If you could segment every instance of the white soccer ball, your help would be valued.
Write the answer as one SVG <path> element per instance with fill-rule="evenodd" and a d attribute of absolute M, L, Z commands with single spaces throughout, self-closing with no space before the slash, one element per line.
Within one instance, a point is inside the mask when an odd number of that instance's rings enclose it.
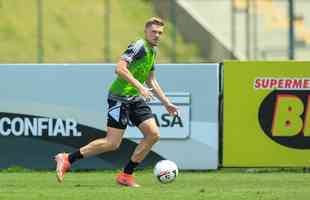
<path fill-rule="evenodd" d="M 161 160 L 155 165 L 154 170 L 154 174 L 161 183 L 169 183 L 175 180 L 178 175 L 178 168 L 176 164 L 172 161 L 168 160 Z"/>

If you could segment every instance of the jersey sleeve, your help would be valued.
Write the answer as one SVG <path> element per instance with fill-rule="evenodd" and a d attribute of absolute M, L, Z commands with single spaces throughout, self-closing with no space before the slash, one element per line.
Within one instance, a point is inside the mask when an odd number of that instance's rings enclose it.
<path fill-rule="evenodd" d="M 121 58 L 129 63 L 131 63 L 136 60 L 144 56 L 145 54 L 144 44 L 142 40 L 139 40 L 129 45 L 128 47 L 121 56 Z"/>

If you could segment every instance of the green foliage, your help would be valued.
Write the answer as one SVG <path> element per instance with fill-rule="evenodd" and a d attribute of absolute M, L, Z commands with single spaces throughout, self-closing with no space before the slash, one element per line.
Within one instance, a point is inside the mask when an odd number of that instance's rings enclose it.
<path fill-rule="evenodd" d="M 110 10 L 111 20 L 110 34 L 111 40 L 108 44 L 104 39 L 104 17 L 106 13 L 104 0 L 42 0 L 43 10 L 43 28 L 44 63 L 102 63 L 105 59 L 104 46 L 110 44 L 111 56 L 111 62 L 116 62 L 120 55 L 131 41 L 143 36 L 144 22 L 149 18 L 156 15 L 153 8 L 152 1 L 140 0 L 110 0 L 111 4 Z M 17 0 L 3 1 L 0 1 L 0 63 L 37 63 L 38 37 L 38 13 L 37 0 L 31 0 L 23 1 Z M 202 61 L 197 47 L 192 44 L 185 43 L 179 33 L 177 36 L 176 53 L 178 62 L 197 62 Z M 171 62 L 170 54 L 173 49 L 171 42 L 171 24 L 167 23 L 166 33 L 165 33 L 159 53 L 158 62 Z"/>

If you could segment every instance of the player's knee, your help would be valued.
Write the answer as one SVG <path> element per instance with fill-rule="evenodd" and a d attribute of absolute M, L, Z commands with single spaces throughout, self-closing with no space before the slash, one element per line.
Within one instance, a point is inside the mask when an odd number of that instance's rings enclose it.
<path fill-rule="evenodd" d="M 98 140 L 96 144 L 96 146 L 98 150 L 103 152 L 107 151 L 111 151 L 115 150 L 119 148 L 120 143 L 116 143 L 118 142 L 111 141 L 107 139 L 101 139 L 103 140 Z"/>
<path fill-rule="evenodd" d="M 120 145 L 120 143 L 118 142 L 112 141 L 108 141 L 108 145 L 110 150 L 113 151 L 118 149 Z"/>
<path fill-rule="evenodd" d="M 112 143 L 111 146 L 111 150 L 113 151 L 118 149 L 120 145 L 120 143 Z"/>
<path fill-rule="evenodd" d="M 153 142 L 155 143 L 156 142 L 160 139 L 160 135 L 159 131 L 155 131 L 150 134 L 149 135 L 149 139 Z"/>
<path fill-rule="evenodd" d="M 104 139 L 100 139 L 96 141 L 96 147 L 98 150 L 98 151 L 102 152 L 106 150 L 107 148 L 106 149 L 107 145 L 107 141 Z"/>

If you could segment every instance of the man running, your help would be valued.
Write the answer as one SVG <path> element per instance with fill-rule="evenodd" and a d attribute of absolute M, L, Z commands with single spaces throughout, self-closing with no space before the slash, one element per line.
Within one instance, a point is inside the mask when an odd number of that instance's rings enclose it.
<path fill-rule="evenodd" d="M 145 23 L 144 38 L 140 39 L 129 45 L 127 49 L 122 55 L 116 67 L 115 71 L 118 76 L 109 89 L 108 102 L 109 108 L 107 118 L 107 134 L 105 138 L 97 139 L 82 147 L 77 151 L 69 154 L 65 153 L 60 153 L 55 156 L 57 177 L 59 182 L 63 182 L 65 173 L 69 170 L 71 165 L 77 160 L 110 151 L 116 150 L 119 146 L 122 140 L 127 124 L 131 122 L 134 125 L 139 128 L 144 137 L 137 146 L 132 155 L 128 163 L 124 168 L 122 172 L 117 175 L 116 182 L 122 185 L 132 187 L 139 187 L 134 178 L 133 173 L 138 164 L 142 162 L 153 146 L 159 139 L 160 134 L 151 110 L 146 102 L 153 98 L 153 93 L 162 103 L 170 115 L 177 115 L 178 108 L 167 98 L 156 79 L 154 65 L 156 55 L 157 47 L 163 32 L 164 24 L 161 19 L 153 17 Z M 144 83 L 149 86 L 145 88 Z"/>

